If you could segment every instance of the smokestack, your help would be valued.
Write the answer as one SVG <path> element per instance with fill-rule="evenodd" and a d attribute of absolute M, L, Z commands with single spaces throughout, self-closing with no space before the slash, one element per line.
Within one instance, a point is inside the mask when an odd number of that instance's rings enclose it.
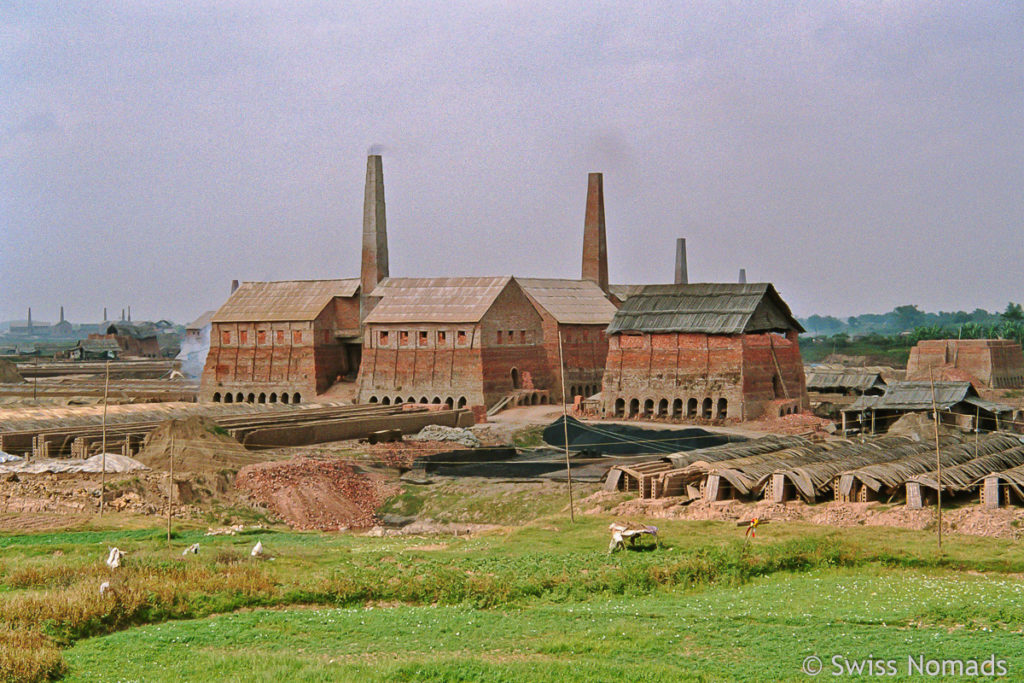
<path fill-rule="evenodd" d="M 108 320 L 108 312 L 106 307 L 104 307 L 103 310 L 103 317 L 102 322 L 107 322 Z"/>
<path fill-rule="evenodd" d="M 239 282 L 236 278 L 231 281 L 230 292 L 232 294 L 237 290 L 239 286 Z"/>
<path fill-rule="evenodd" d="M 380 281 L 389 276 L 384 183 L 383 182 L 382 157 L 378 155 L 369 155 L 367 159 L 367 169 L 365 186 L 360 287 L 360 321 L 369 312 L 365 305 L 366 299 Z"/>
<path fill-rule="evenodd" d="M 746 284 L 747 282 L 746 276 L 746 272 L 744 268 L 740 268 L 739 273 L 738 282 L 741 284 Z"/>
<path fill-rule="evenodd" d="M 30 332 L 32 329 L 32 322 L 31 307 L 28 308 L 27 326 Z"/>
<path fill-rule="evenodd" d="M 676 244 L 675 276 L 674 280 L 675 284 L 688 284 L 687 262 L 686 251 L 686 240 L 683 238 L 678 238 Z"/>
<path fill-rule="evenodd" d="M 127 308 L 127 321 L 130 322 L 131 320 L 131 310 L 129 305 Z"/>
<path fill-rule="evenodd" d="M 603 175 L 599 173 L 589 173 L 588 180 L 582 260 L 582 279 L 593 281 L 607 294 L 609 289 L 605 215 L 603 193 Z"/>
<path fill-rule="evenodd" d="M 126 309 L 122 308 L 121 317 L 121 321 L 124 322 L 125 320 L 125 310 Z"/>
<path fill-rule="evenodd" d="M 59 322 L 64 322 L 64 307 L 60 305 L 60 318 Z"/>

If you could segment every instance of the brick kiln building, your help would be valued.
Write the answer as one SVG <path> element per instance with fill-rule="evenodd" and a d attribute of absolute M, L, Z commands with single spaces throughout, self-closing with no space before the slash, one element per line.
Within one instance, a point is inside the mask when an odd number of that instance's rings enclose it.
<path fill-rule="evenodd" d="M 737 284 L 707 284 L 649 285 L 632 295 L 622 304 L 608 329 L 609 349 L 603 383 L 602 404 L 606 416 L 663 416 L 675 418 L 715 420 L 724 419 L 747 420 L 757 418 L 769 410 L 780 414 L 805 410 L 809 406 L 797 336 L 803 330 L 771 283 Z"/>
<path fill-rule="evenodd" d="M 388 261 L 382 161 L 378 154 L 368 156 L 364 204 L 361 277 L 357 279 L 307 280 L 243 283 L 213 316 L 209 351 L 201 378 L 200 400 L 219 402 L 299 402 L 312 399 L 341 377 L 354 377 L 359 368 L 362 349 L 361 320 L 366 303 L 362 294 L 372 290 L 388 273 Z"/>
<path fill-rule="evenodd" d="M 363 355 L 358 381 L 358 402 L 394 404 L 412 402 L 470 406 L 490 406 L 514 390 L 549 390 L 552 380 L 543 345 L 543 319 L 514 277 L 467 278 L 386 278 L 371 294 L 375 304 L 365 320 Z"/>
<path fill-rule="evenodd" d="M 1024 388 L 1024 356 L 1021 345 L 1010 340 L 992 339 L 961 339 L 957 340 L 923 340 L 910 350 L 906 375 L 906 380 L 928 380 L 931 374 L 937 379 L 970 379 L 992 388 Z"/>

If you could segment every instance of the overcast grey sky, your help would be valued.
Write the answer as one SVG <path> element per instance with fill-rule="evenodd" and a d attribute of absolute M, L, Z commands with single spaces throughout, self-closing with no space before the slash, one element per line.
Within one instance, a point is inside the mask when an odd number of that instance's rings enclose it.
<path fill-rule="evenodd" d="M 578 278 L 587 172 L 604 172 L 610 273 L 616 283 L 671 281 L 674 238 L 688 238 L 690 281 L 734 281 L 741 266 L 751 281 L 772 280 L 798 315 L 878 312 L 911 302 L 929 310 L 999 308 L 1024 296 L 1024 3 L 1014 2 L 583 2 L 139 2 L 32 2 L 0 4 L 0 319 L 21 318 L 30 304 L 37 319 L 53 320 L 61 303 L 72 321 L 90 321 L 130 303 L 134 318 L 189 320 L 226 299 L 230 280 L 358 277 L 365 155 L 372 144 L 383 145 L 391 273 L 400 276 L 513 274 Z"/>

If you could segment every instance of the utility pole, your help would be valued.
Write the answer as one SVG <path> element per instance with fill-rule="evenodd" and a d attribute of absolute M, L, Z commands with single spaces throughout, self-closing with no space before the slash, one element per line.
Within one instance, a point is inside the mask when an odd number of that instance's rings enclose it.
<path fill-rule="evenodd" d="M 105 379 L 103 401 L 102 428 L 101 451 L 101 478 L 100 501 L 99 515 L 102 516 L 104 509 L 105 487 L 105 477 L 106 471 L 105 466 L 107 450 L 106 428 L 109 384 L 109 369 L 110 361 L 107 360 L 105 366 Z"/>
<path fill-rule="evenodd" d="M 568 441 L 567 411 L 566 407 L 565 384 L 565 367 L 563 357 L 562 336 L 560 328 L 558 334 L 558 347 L 559 353 L 561 393 L 562 397 L 561 401 L 563 410 L 563 423 L 565 454 L 569 499 L 570 518 L 572 523 L 574 523 L 574 509 L 570 461 Z"/>
<path fill-rule="evenodd" d="M 942 550 L 942 473 L 939 440 L 939 418 L 935 396 L 935 388 L 933 375 L 931 366 L 929 368 L 929 374 L 931 389 L 935 441 L 937 472 L 937 526 L 938 550 L 941 555 Z"/>
<path fill-rule="evenodd" d="M 169 475 L 167 493 L 168 491 L 167 516 L 167 543 L 169 550 L 171 546 L 171 525 L 173 501 L 173 470 L 174 448 L 174 437 L 172 431 L 170 437 L 169 460 Z M 173 431 L 173 421 L 171 427 Z"/>

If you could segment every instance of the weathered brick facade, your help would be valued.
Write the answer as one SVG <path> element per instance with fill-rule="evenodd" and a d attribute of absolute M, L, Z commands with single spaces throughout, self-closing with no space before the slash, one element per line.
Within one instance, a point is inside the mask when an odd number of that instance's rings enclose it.
<path fill-rule="evenodd" d="M 291 403 L 311 400 L 341 377 L 356 372 L 358 357 L 348 339 L 354 337 L 358 345 L 359 323 L 359 302 L 353 291 L 359 286 L 352 281 L 299 281 L 274 283 L 245 283 L 215 316 L 212 325 L 209 351 L 201 379 L 200 400 L 219 402 Z M 249 289 L 257 289 L 266 302 L 265 309 L 256 312 L 266 320 L 246 320 L 246 301 L 258 296 Z M 278 301 L 296 296 L 308 296 L 311 302 L 297 307 Z"/>
<path fill-rule="evenodd" d="M 1024 354 L 1020 345 L 1010 340 L 990 339 L 963 339 L 959 340 L 923 340 L 911 349 L 907 367 L 906 380 L 928 380 L 931 372 L 936 379 L 943 378 L 947 371 L 960 371 L 992 388 L 1024 388 Z"/>
<path fill-rule="evenodd" d="M 640 415 L 705 420 L 750 420 L 761 416 L 774 401 L 782 412 L 803 411 L 809 406 L 797 336 L 800 329 L 776 294 L 768 285 L 685 285 L 677 286 L 653 286 L 645 288 L 649 305 L 630 297 L 610 327 L 609 348 L 602 388 L 603 408 L 607 417 Z M 689 329 L 696 327 L 721 328 L 721 333 Z"/>
<path fill-rule="evenodd" d="M 365 321 L 362 361 L 359 374 L 358 402 L 365 403 L 426 402 L 467 406 L 490 406 L 516 389 L 549 390 L 553 380 L 544 357 L 542 319 L 513 278 L 443 278 L 428 280 L 390 278 L 375 291 L 383 296 Z M 466 299 L 474 299 L 474 305 L 465 305 Z"/>

